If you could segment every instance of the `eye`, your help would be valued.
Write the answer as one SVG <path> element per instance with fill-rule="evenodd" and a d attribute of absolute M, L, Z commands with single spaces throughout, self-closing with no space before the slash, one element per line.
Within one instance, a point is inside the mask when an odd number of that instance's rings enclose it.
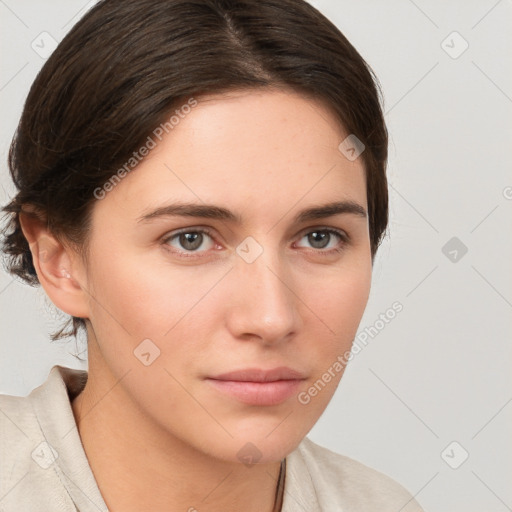
<path fill-rule="evenodd" d="M 165 237 L 162 242 L 166 249 L 180 256 L 187 257 L 202 256 L 210 250 L 217 248 L 221 248 L 215 241 L 211 232 L 205 228 L 184 228 Z M 316 228 L 305 233 L 299 240 L 305 240 L 316 253 L 326 255 L 330 255 L 342 251 L 350 240 L 348 235 L 343 231 L 330 228 Z M 300 241 L 293 246 L 300 246 Z"/>
<path fill-rule="evenodd" d="M 348 235 L 342 231 L 337 230 L 330 228 L 319 228 L 307 232 L 300 240 L 306 239 L 313 249 L 321 250 L 319 251 L 329 253 L 342 250 L 344 246 L 349 240 Z"/>
<path fill-rule="evenodd" d="M 165 238 L 163 242 L 165 245 L 170 247 L 173 252 L 184 253 L 197 253 L 206 251 L 215 247 L 215 243 L 209 231 L 205 229 L 184 229 Z"/>

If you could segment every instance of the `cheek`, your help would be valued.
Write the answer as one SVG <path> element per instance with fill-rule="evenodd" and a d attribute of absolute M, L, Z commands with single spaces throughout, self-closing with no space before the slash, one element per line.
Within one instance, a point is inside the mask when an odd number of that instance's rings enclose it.
<path fill-rule="evenodd" d="M 221 303 L 222 285 L 216 286 L 227 269 L 221 267 L 207 271 L 199 267 L 187 266 L 173 266 L 169 264 L 142 265 L 139 258 L 125 256 L 119 262 L 100 260 L 93 267 L 91 287 L 94 291 L 91 306 L 91 321 L 104 358 L 108 360 L 110 367 L 118 373 L 127 368 L 139 369 L 140 364 L 135 355 L 145 347 L 157 354 L 156 365 L 173 368 L 177 366 L 188 367 L 196 357 L 206 349 L 203 345 L 208 338 L 208 327 L 216 327 L 209 321 L 220 314 L 218 308 Z M 148 338 L 154 345 L 147 343 Z"/>
<path fill-rule="evenodd" d="M 316 282 L 302 278 L 302 293 L 311 309 L 317 314 L 319 322 L 324 322 L 334 336 L 338 337 L 351 332 L 357 328 L 366 307 L 371 287 L 371 265 L 361 264 L 357 266 L 347 267 Z"/>
<path fill-rule="evenodd" d="M 307 352 L 312 371 L 311 377 L 297 396 L 298 407 L 311 421 L 311 425 L 315 422 L 325 409 L 333 396 L 342 377 L 349 359 L 350 350 L 367 303 L 371 285 L 371 262 L 369 267 L 364 264 L 352 267 L 350 272 L 340 272 L 335 279 L 325 281 L 321 291 L 309 294 L 308 303 L 317 305 L 311 320 L 311 326 L 304 339 L 308 345 Z"/>
<path fill-rule="evenodd" d="M 321 342 L 311 344 L 308 349 L 317 375 L 327 370 L 341 355 L 345 359 L 344 355 L 350 349 L 366 307 L 371 287 L 371 263 L 366 264 L 363 257 L 358 265 L 351 266 L 312 286 L 307 286 L 307 281 L 303 280 L 302 295 L 304 301 L 311 310 L 308 314 L 310 325 L 306 330 L 308 339 L 312 336 Z M 337 381 L 341 376 L 341 372 L 337 372 Z"/>
<path fill-rule="evenodd" d="M 156 266 L 135 256 L 130 257 L 125 251 L 126 256 L 117 260 L 99 260 L 92 266 L 91 279 L 92 300 L 91 305 L 98 321 L 114 322 L 136 336 L 162 336 L 198 301 L 208 288 L 209 281 L 208 277 L 196 275 L 188 268 L 165 265 Z"/>

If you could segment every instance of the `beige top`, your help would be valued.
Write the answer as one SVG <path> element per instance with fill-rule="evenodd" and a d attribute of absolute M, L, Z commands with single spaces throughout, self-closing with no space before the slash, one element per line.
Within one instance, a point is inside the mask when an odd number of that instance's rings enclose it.
<path fill-rule="evenodd" d="M 87 372 L 55 365 L 44 383 L 35 389 L 26 397 L 0 395 L 0 512 L 109 512 L 91 469 L 79 435 L 70 402 L 83 388 L 87 379 Z M 418 504 L 405 489 L 388 477 L 356 461 L 328 450 L 305 438 L 295 450 L 286 457 L 285 485 L 282 512 L 423 512 Z"/>

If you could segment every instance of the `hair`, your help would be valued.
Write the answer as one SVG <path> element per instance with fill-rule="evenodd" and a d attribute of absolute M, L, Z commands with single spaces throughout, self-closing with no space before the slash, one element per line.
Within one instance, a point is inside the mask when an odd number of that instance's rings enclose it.
<path fill-rule="evenodd" d="M 18 194 L 2 209 L 8 218 L 3 231 L 3 249 L 7 271 L 32 285 L 39 283 L 29 246 L 20 226 L 20 211 L 29 209 L 45 222 L 54 236 L 86 253 L 92 210 L 97 199 L 95 191 L 104 186 L 146 141 L 155 128 L 167 120 L 170 113 L 190 98 L 244 89 L 278 88 L 299 93 L 323 102 L 336 117 L 345 131 L 363 141 L 365 149 L 361 155 L 365 170 L 372 263 L 388 224 L 388 192 L 386 175 L 388 136 L 381 105 L 382 96 L 378 81 L 370 67 L 334 24 L 304 0 L 102 0 L 81 18 L 61 42 L 43 66 L 30 88 L 18 126 L 9 150 L 8 165 Z M 76 334 L 86 321 L 71 316 L 65 326 L 51 336 L 53 340 Z"/>

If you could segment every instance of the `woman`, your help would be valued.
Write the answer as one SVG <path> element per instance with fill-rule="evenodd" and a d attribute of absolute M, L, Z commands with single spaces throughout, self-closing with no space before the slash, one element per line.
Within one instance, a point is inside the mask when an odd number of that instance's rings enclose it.
<path fill-rule="evenodd" d="M 305 437 L 327 406 L 339 382 L 369 296 L 373 260 L 387 224 L 387 134 L 373 74 L 359 54 L 333 24 L 303 0 L 103 0 L 81 19 L 50 56 L 31 88 L 8 160 L 18 193 L 9 205 L 4 247 L 11 272 L 34 284 L 40 283 L 53 303 L 71 317 L 71 328 L 54 334 L 55 339 L 85 329 L 88 342 L 88 373 L 55 366 L 44 384 L 25 397 L 1 397 L 3 493 L 0 505 L 4 510 L 217 511 L 417 511 L 421 508 L 400 485 L 366 466 L 316 445 Z"/>

